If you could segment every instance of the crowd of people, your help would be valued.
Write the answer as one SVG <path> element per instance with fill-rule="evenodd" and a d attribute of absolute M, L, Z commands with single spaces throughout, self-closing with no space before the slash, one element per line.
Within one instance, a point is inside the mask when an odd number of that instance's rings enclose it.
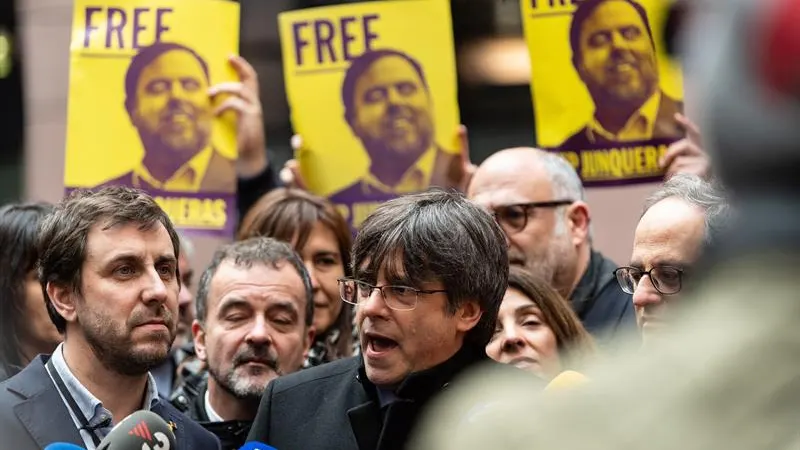
<path fill-rule="evenodd" d="M 448 172 L 447 189 L 435 188 L 386 201 L 362 223 L 356 236 L 333 202 L 308 192 L 295 160 L 278 169 L 266 158 L 256 73 L 241 57 L 232 62 L 242 81 L 229 90 L 240 98 L 237 161 L 239 225 L 234 241 L 217 249 L 211 261 L 195 262 L 191 240 L 181 234 L 151 196 L 132 187 L 112 186 L 74 192 L 57 204 L 30 203 L 6 205 L 0 211 L 0 420 L 3 448 L 33 449 L 64 441 L 93 450 L 120 420 L 143 408 L 166 419 L 183 449 L 239 449 L 248 441 L 264 442 L 278 449 L 408 449 L 427 407 L 461 375 L 480 367 L 516 380 L 531 391 L 540 391 L 561 375 L 603 358 L 624 342 L 647 346 L 676 320 L 672 308 L 690 280 L 694 265 L 725 225 L 731 209 L 725 193 L 713 179 L 697 126 L 678 112 L 675 117 L 688 134 L 672 145 L 661 162 L 666 180 L 646 201 L 634 235 L 631 259 L 619 265 L 593 247 L 591 212 L 580 178 L 571 164 L 557 154 L 533 148 L 500 149 L 476 167 L 469 162 L 467 144 L 459 166 Z M 206 265 L 195 285 L 191 262 Z"/>

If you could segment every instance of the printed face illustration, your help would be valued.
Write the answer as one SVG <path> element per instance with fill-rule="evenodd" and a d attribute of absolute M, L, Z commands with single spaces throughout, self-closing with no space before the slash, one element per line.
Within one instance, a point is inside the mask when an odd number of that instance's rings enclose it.
<path fill-rule="evenodd" d="M 138 129 L 147 147 L 147 143 L 154 143 L 160 148 L 167 148 L 176 153 L 195 154 L 207 145 L 212 126 L 212 118 L 210 98 L 208 94 L 208 80 L 201 65 L 194 55 L 186 51 L 177 49 L 168 51 L 157 57 L 142 70 L 136 88 L 136 103 L 131 115 L 134 124 Z"/>
<path fill-rule="evenodd" d="M 622 0 L 609 0 L 598 6 L 584 22 L 581 27 L 577 63 L 578 72 L 597 102 L 601 101 L 623 103 L 642 103 L 658 89 L 658 80 L 656 57 L 651 37 L 641 16 L 631 4 Z"/>
<path fill-rule="evenodd" d="M 354 115 L 350 122 L 356 135 L 362 140 L 372 160 L 382 157 L 387 152 L 405 159 L 415 160 L 429 148 L 433 139 L 433 120 L 431 114 L 431 99 L 424 83 L 416 69 L 403 56 L 389 55 L 376 60 L 359 78 L 355 85 L 354 100 Z"/>

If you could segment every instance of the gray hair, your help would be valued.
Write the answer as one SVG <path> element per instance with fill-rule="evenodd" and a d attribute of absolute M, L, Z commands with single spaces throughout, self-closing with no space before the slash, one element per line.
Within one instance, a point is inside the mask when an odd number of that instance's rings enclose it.
<path fill-rule="evenodd" d="M 465 342 L 483 349 L 491 338 L 502 299 L 506 290 L 509 270 L 506 241 L 503 232 L 490 214 L 458 193 L 436 189 L 432 189 L 425 192 L 401 197 L 383 203 L 364 221 L 352 248 L 352 272 L 355 278 L 370 283 L 376 283 L 379 274 L 382 270 L 389 283 L 418 287 L 425 282 L 440 281 L 447 293 L 448 313 L 453 314 L 465 301 L 477 301 L 483 313 L 479 323 L 465 335 Z"/>
<path fill-rule="evenodd" d="M 642 216 L 653 206 L 660 201 L 670 198 L 677 198 L 702 210 L 704 214 L 705 222 L 704 242 L 707 246 L 712 242 L 727 223 L 731 213 L 731 209 L 722 189 L 718 185 L 707 182 L 695 174 L 674 174 L 661 188 L 649 196 L 645 201 Z"/>
<path fill-rule="evenodd" d="M 181 247 L 181 249 L 188 259 L 190 259 L 194 256 L 195 248 L 193 243 L 186 234 L 180 231 L 177 231 Z"/>
<path fill-rule="evenodd" d="M 571 164 L 564 158 L 555 153 L 541 150 L 540 151 L 540 160 L 545 170 L 549 175 L 554 197 L 555 200 L 568 199 L 585 201 L 585 191 L 581 179 Z"/>
<path fill-rule="evenodd" d="M 567 199 L 577 201 L 585 201 L 586 197 L 582 182 L 578 174 L 572 165 L 564 158 L 556 153 L 537 149 L 540 154 L 540 160 L 544 169 L 550 178 L 550 183 L 554 198 L 552 200 L 560 200 Z M 563 214 L 557 214 L 556 230 L 558 234 L 566 232 L 566 221 Z M 588 232 L 587 240 L 591 243 L 593 234 L 591 223 Z"/>
<path fill-rule="evenodd" d="M 314 310 L 312 285 L 309 274 L 298 254 L 293 250 L 289 244 L 267 237 L 255 237 L 223 246 L 216 251 L 209 266 L 203 273 L 200 279 L 195 305 L 196 311 L 196 318 L 200 323 L 204 323 L 207 313 L 207 302 L 212 280 L 220 265 L 226 261 L 232 262 L 235 266 L 248 269 L 258 264 L 277 269 L 280 264 L 287 262 L 295 269 L 303 282 L 305 292 L 306 312 L 305 322 L 308 327 L 313 323 Z"/>

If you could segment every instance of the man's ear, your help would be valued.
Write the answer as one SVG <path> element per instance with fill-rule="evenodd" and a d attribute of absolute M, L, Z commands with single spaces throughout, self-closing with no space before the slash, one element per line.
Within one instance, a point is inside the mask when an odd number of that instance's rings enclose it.
<path fill-rule="evenodd" d="M 475 327 L 481 319 L 483 312 L 477 300 L 467 300 L 458 309 L 456 313 L 457 323 L 457 330 L 466 333 Z"/>
<path fill-rule="evenodd" d="M 578 245 L 587 241 L 589 237 L 590 223 L 591 220 L 589 207 L 584 201 L 576 201 L 567 208 L 566 215 L 566 221 L 568 230 L 571 237 L 573 245 Z"/>
<path fill-rule="evenodd" d="M 72 287 L 53 282 L 48 282 L 46 285 L 46 290 L 47 296 L 56 312 L 66 320 L 66 322 L 72 322 L 76 320 L 77 314 L 75 302 L 77 297 Z"/>
<path fill-rule="evenodd" d="M 207 362 L 207 356 L 205 344 L 205 331 L 201 323 L 196 319 L 195 319 L 192 324 L 191 328 L 192 332 L 196 355 L 198 359 L 204 362 Z"/>
<path fill-rule="evenodd" d="M 309 352 L 312 344 L 316 335 L 316 330 L 314 325 L 309 325 L 305 337 L 303 357 L 305 361 L 308 357 Z"/>

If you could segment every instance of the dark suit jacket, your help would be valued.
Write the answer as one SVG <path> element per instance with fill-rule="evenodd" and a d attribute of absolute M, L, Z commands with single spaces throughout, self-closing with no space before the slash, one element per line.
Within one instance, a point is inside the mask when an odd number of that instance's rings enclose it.
<path fill-rule="evenodd" d="M 199 192 L 232 193 L 236 192 L 237 180 L 235 161 L 222 156 L 216 149 L 213 153 L 199 188 Z M 116 185 L 130 187 L 136 187 L 144 189 L 157 190 L 156 188 L 141 181 L 139 186 L 134 186 L 134 171 L 130 171 L 116 178 L 107 181 L 96 187 L 99 188 Z"/>
<path fill-rule="evenodd" d="M 662 139 L 671 138 L 678 139 L 684 137 L 685 131 L 681 126 L 674 118 L 675 114 L 683 111 L 683 103 L 668 96 L 662 90 L 661 98 L 654 125 L 652 139 Z M 571 136 L 557 148 L 565 150 L 577 150 L 588 149 L 601 146 L 613 144 L 620 144 L 620 142 L 613 142 L 598 136 L 594 136 L 594 143 L 589 138 L 589 127 L 587 125 Z"/>
<path fill-rule="evenodd" d="M 70 443 L 83 447 L 85 444 L 78 431 L 67 408 L 46 371 L 44 365 L 50 356 L 38 356 L 20 373 L 0 384 L 0 448 L 19 450 L 39 450 L 54 442 Z M 163 399 L 151 410 L 168 422 L 172 421 L 176 424 L 175 433 L 178 450 L 219 450 L 219 443 L 215 436 L 187 418 Z"/>
<path fill-rule="evenodd" d="M 265 443 L 281 450 L 376 450 L 403 449 L 420 414 L 430 400 L 466 369 L 488 361 L 484 350 L 464 347 L 454 357 L 434 368 L 410 375 L 396 390 L 397 400 L 382 410 L 375 386 L 366 377 L 361 356 L 343 359 L 307 369 L 275 379 L 267 387 L 248 439 Z"/>

